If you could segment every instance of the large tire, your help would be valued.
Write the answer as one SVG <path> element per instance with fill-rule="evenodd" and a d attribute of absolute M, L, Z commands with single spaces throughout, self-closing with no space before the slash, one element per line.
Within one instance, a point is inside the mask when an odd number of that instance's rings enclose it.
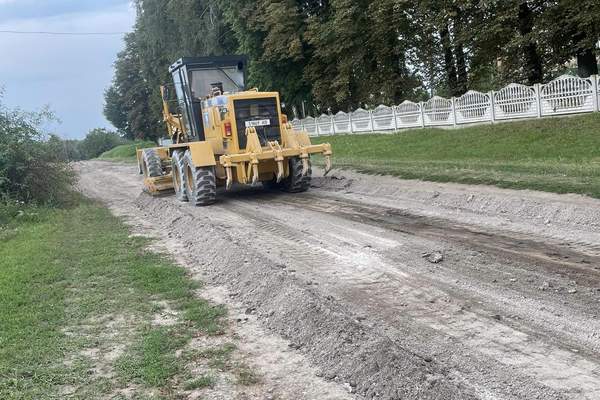
<path fill-rule="evenodd" d="M 143 151 L 143 157 L 142 164 L 144 175 L 147 177 L 156 177 L 163 176 L 164 172 L 163 173 L 162 163 L 159 155 L 157 151 L 153 149 L 147 149 Z"/>
<path fill-rule="evenodd" d="M 307 191 L 310 187 L 312 172 L 311 164 L 309 159 L 309 167 L 306 175 L 302 176 L 303 164 L 300 158 L 295 157 L 289 159 L 289 175 L 286 179 L 281 182 L 281 186 L 282 190 L 292 193 L 296 193 L 303 192 Z"/>
<path fill-rule="evenodd" d="M 182 150 L 177 150 L 173 152 L 171 160 L 173 184 L 177 199 L 183 202 L 189 201 L 188 199 L 185 182 L 184 163 L 185 152 Z"/>
<path fill-rule="evenodd" d="M 206 206 L 212 204 L 216 201 L 216 184 L 215 171 L 214 167 L 196 167 L 194 166 L 190 151 L 189 150 L 185 152 L 184 159 L 184 165 L 185 187 L 188 199 L 194 206 Z"/>

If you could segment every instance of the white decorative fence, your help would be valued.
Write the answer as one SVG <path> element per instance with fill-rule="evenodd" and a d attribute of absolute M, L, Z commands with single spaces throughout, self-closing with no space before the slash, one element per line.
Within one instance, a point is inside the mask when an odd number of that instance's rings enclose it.
<path fill-rule="evenodd" d="M 511 84 L 499 90 L 486 93 L 470 91 L 458 98 L 447 99 L 435 96 L 426 102 L 415 103 L 407 100 L 396 106 L 381 105 L 372 110 L 359 109 L 351 113 L 340 112 L 335 115 L 322 115 L 318 118 L 308 117 L 302 120 L 295 119 L 291 122 L 295 129 L 306 131 L 312 136 L 352 133 L 361 133 L 394 131 L 407 128 L 456 126 L 466 124 L 513 120 L 525 118 L 540 118 L 548 116 L 594 112 L 599 112 L 600 96 L 600 77 L 581 78 L 574 76 L 564 75 L 548 83 L 529 86 L 518 84 Z"/>

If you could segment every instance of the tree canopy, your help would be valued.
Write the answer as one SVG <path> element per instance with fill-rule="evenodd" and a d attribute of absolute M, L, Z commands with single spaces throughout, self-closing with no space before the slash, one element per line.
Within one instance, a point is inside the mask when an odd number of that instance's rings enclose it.
<path fill-rule="evenodd" d="M 575 61 L 576 73 L 584 77 L 598 73 L 597 55 L 600 36 L 600 2 L 592 0 L 442 0 L 284 0 L 136 0 L 137 18 L 134 32 L 126 36 L 123 50 L 116 61 L 114 82 L 105 95 L 105 115 L 126 138 L 155 139 L 166 131 L 162 123 L 159 86 L 170 81 L 167 67 L 180 57 L 232 54 L 247 54 L 250 60 L 248 85 L 263 90 L 280 91 L 283 100 L 300 116 L 303 107 L 311 114 L 396 103 L 406 99 L 421 100 L 429 95 L 460 96 L 469 89 L 488 90 L 513 82 L 532 84 L 548 80 L 568 70 L 570 62 Z"/>

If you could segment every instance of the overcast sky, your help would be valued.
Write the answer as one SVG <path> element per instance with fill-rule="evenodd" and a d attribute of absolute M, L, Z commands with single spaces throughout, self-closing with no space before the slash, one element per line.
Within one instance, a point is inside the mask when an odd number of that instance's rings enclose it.
<path fill-rule="evenodd" d="M 111 127 L 102 115 L 103 93 L 110 83 L 113 75 L 113 64 L 117 54 L 123 46 L 122 36 L 73 36 L 27 35 L 0 33 L 0 85 L 4 90 L 3 104 L 17 106 L 25 110 L 38 110 L 48 104 L 62 122 L 47 128 L 63 137 L 78 138 L 85 136 L 88 130 L 97 127 Z M 135 12 L 128 0 L 0 0 L 0 30 L 68 32 L 126 32 L 131 30 L 135 19 Z"/>

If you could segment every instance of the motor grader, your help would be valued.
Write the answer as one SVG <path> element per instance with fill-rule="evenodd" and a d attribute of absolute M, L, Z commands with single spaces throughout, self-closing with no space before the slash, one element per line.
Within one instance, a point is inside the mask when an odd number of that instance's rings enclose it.
<path fill-rule="evenodd" d="M 202 206 L 214 203 L 217 196 L 217 186 L 230 190 L 234 184 L 259 185 L 291 192 L 300 192 L 308 190 L 312 172 L 310 158 L 312 154 L 323 154 L 328 172 L 331 167 L 331 148 L 329 144 L 312 145 L 308 133 L 295 131 L 282 112 L 279 94 L 275 92 L 263 92 L 245 89 L 247 59 L 243 56 L 223 56 L 219 57 L 181 58 L 168 69 L 174 81 L 172 85 L 161 87 L 164 120 L 169 134 L 168 144 L 160 147 L 137 150 L 138 167 L 144 178 L 145 190 L 152 194 L 158 194 L 173 190 L 179 200 Z"/>

